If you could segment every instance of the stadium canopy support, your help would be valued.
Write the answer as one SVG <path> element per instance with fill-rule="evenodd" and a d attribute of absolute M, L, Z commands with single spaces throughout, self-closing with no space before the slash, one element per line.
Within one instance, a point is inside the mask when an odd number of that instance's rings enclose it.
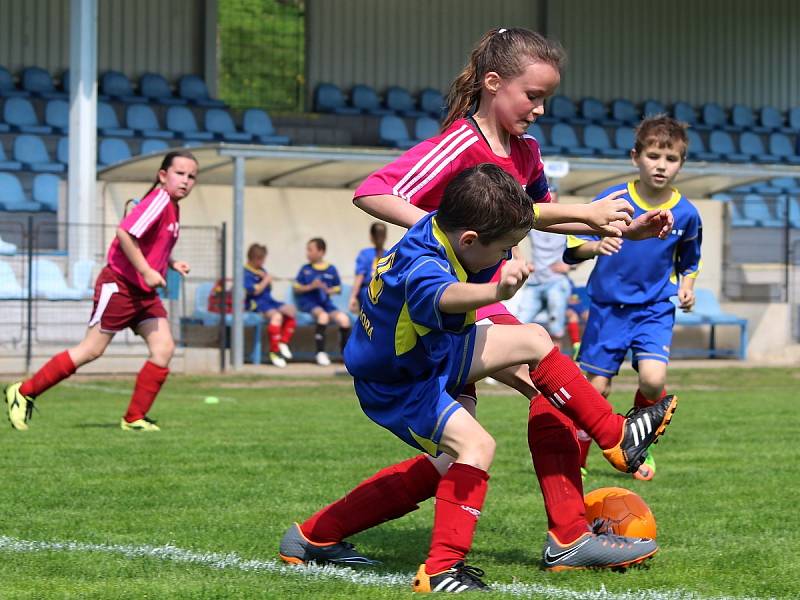
<path fill-rule="evenodd" d="M 244 257 L 243 244 L 245 187 L 250 186 L 336 188 L 352 189 L 368 175 L 397 157 L 400 152 L 386 149 L 264 146 L 217 143 L 191 148 L 200 163 L 199 184 L 232 185 L 234 192 L 232 257 Z M 782 165 L 749 165 L 691 162 L 683 167 L 676 184 L 684 194 L 693 199 L 706 198 L 715 192 L 739 185 L 745 185 L 778 177 L 800 177 L 800 168 Z M 570 162 L 569 174 L 558 182 L 561 195 L 593 196 L 609 186 L 630 179 L 636 173 L 628 159 L 552 157 Z M 136 157 L 102 170 L 97 176 L 101 181 L 150 182 L 166 151 Z M 234 370 L 242 369 L 244 354 L 243 308 L 244 300 L 243 274 L 241 269 L 233 268 L 233 320 L 231 346 L 231 365 Z"/>

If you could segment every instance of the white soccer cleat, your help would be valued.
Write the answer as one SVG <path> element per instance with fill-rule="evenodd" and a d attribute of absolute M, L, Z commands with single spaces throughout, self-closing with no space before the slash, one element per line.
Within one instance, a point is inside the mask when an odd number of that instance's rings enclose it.
<path fill-rule="evenodd" d="M 318 352 L 315 357 L 316 363 L 321 366 L 328 366 L 332 363 L 329 356 L 326 352 Z"/>
<path fill-rule="evenodd" d="M 284 359 L 289 360 L 293 360 L 293 354 L 287 343 L 280 342 L 279 345 L 279 350 L 280 354 Z"/>

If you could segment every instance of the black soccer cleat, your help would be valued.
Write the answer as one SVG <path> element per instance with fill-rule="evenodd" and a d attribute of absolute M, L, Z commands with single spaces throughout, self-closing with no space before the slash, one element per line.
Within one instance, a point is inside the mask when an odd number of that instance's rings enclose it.
<path fill-rule="evenodd" d="M 470 591 L 490 591 L 489 587 L 481 579 L 485 574 L 483 570 L 475 567 L 466 565 L 462 560 L 445 571 L 428 576 L 424 563 L 420 566 L 412 584 L 412 591 L 416 593 L 446 592 L 453 593 L 458 593 Z"/>
<path fill-rule="evenodd" d="M 379 562 L 368 558 L 357 552 L 352 544 L 345 541 L 322 544 L 313 543 L 305 537 L 298 524 L 294 523 L 285 533 L 280 543 L 279 550 L 280 558 L 285 562 L 291 564 L 305 564 L 309 563 L 324 564 L 334 564 L 348 566 L 370 565 L 379 564 Z"/>
<path fill-rule="evenodd" d="M 676 409 L 678 400 L 677 396 L 669 395 L 651 406 L 637 409 L 632 409 L 627 413 L 620 442 L 615 446 L 603 451 L 605 458 L 619 471 L 631 473 L 635 472 L 644 461 L 646 457 L 648 448 L 651 444 L 656 443 L 670 422 Z"/>

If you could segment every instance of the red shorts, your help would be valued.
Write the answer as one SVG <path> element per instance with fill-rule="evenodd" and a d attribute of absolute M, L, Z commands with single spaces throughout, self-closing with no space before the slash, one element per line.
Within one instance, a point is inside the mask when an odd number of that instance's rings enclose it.
<path fill-rule="evenodd" d="M 167 318 L 167 313 L 157 292 L 144 292 L 105 266 L 98 276 L 95 285 L 93 310 L 89 324 L 89 328 L 99 323 L 101 331 L 115 333 L 129 327 L 133 329 L 143 321 L 156 318 Z"/>
<path fill-rule="evenodd" d="M 519 325 L 522 323 L 509 312 L 503 304 L 498 303 L 483 308 L 488 309 L 491 314 L 480 317 L 490 320 L 493 324 L 514 325 Z M 477 400 L 476 387 L 474 383 L 469 383 L 464 385 L 460 394 L 462 396 L 466 396 Z"/>

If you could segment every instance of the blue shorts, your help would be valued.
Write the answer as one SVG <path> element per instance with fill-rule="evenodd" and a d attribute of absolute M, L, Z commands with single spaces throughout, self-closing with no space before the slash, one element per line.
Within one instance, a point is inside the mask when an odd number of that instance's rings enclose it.
<path fill-rule="evenodd" d="M 638 369 L 638 360 L 655 360 L 668 363 L 675 315 L 675 306 L 667 300 L 652 304 L 642 305 L 597 304 L 591 302 L 589 316 L 581 342 L 581 347 L 578 359 L 581 369 L 589 373 L 609 377 L 615 376 L 629 349 L 633 352 L 633 368 Z"/>
<path fill-rule="evenodd" d="M 251 300 L 248 306 L 248 311 L 263 313 L 273 310 L 277 310 L 285 304 L 276 300 L 270 296 L 262 296 Z"/>
<path fill-rule="evenodd" d="M 303 301 L 298 301 L 297 304 L 298 309 L 302 312 L 311 313 L 316 308 L 320 308 L 328 313 L 334 312 L 340 310 L 329 298 L 324 303 Z"/>
<path fill-rule="evenodd" d="M 423 380 L 399 383 L 377 382 L 358 378 L 354 379 L 354 387 L 362 409 L 371 420 L 387 429 L 409 445 L 435 457 L 442 453 L 438 446 L 445 426 L 452 414 L 462 406 L 456 399 L 463 387 L 471 365 L 475 341 L 475 328 L 466 336 L 452 335 L 452 351 L 448 353 L 449 359 L 446 364 L 442 364 L 434 375 Z"/>

